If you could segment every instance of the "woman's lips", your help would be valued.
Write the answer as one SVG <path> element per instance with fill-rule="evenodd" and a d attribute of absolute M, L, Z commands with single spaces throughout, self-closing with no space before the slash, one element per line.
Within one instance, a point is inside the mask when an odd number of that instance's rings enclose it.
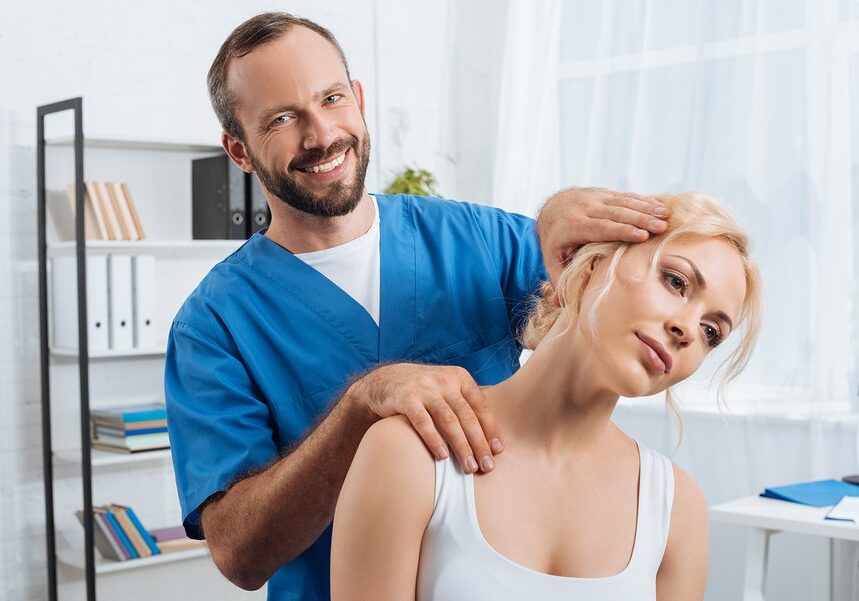
<path fill-rule="evenodd" d="M 672 367 L 673 362 L 671 356 L 662 344 L 655 340 L 640 333 L 636 333 L 649 364 L 656 373 L 663 374 L 668 374 Z"/>

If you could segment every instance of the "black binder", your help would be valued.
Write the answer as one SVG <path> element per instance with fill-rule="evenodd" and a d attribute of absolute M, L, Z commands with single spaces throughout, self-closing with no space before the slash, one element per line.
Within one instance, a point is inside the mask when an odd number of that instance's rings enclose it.
<path fill-rule="evenodd" d="M 192 239 L 245 239 L 249 236 L 247 210 L 250 183 L 248 175 L 240 169 L 225 154 L 217 156 L 192 160 Z"/>
<path fill-rule="evenodd" d="M 250 188 L 250 206 L 248 212 L 248 216 L 251 235 L 269 226 L 271 219 L 270 210 L 266 200 L 260 183 L 258 177 L 254 174 L 250 174 L 249 177 L 251 181 Z"/>

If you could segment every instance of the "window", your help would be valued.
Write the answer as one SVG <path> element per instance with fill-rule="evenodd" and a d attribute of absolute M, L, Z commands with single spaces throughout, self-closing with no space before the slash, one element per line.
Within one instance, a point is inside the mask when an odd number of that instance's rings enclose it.
<path fill-rule="evenodd" d="M 722 1 L 654 0 L 650 2 L 563 0 L 560 30 L 558 81 L 561 180 L 564 185 L 597 186 L 651 193 L 698 189 L 731 205 L 751 233 L 764 284 L 764 321 L 756 353 L 729 396 L 732 402 L 759 404 L 855 400 L 859 378 L 856 356 L 859 247 L 857 243 L 859 195 L 859 60 L 859 4 L 855 1 L 807 3 L 803 0 Z M 709 380 L 718 359 L 686 389 L 693 392 Z M 680 392 L 687 404 L 705 396 Z M 731 345 L 715 352 L 726 356 Z"/>

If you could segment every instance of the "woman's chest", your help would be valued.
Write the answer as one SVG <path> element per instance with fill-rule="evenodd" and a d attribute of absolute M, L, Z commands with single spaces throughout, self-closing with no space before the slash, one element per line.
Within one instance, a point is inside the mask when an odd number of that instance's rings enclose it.
<path fill-rule="evenodd" d="M 539 468 L 524 461 L 510 461 L 499 465 L 495 472 L 474 478 L 474 508 L 483 538 L 495 551 L 515 563 L 543 573 L 569 577 L 592 578 L 609 576 L 621 573 L 630 561 L 635 542 L 638 508 L 638 466 L 633 464 L 603 466 L 583 463 L 576 469 Z"/>

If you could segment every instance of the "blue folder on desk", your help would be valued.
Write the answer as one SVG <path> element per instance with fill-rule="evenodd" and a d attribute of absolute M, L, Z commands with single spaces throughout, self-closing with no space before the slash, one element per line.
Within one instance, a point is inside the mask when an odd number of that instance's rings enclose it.
<path fill-rule="evenodd" d="M 845 496 L 859 497 L 859 486 L 838 480 L 830 479 L 777 487 L 768 488 L 759 496 L 792 502 L 817 507 L 823 507 L 837 504 Z"/>

